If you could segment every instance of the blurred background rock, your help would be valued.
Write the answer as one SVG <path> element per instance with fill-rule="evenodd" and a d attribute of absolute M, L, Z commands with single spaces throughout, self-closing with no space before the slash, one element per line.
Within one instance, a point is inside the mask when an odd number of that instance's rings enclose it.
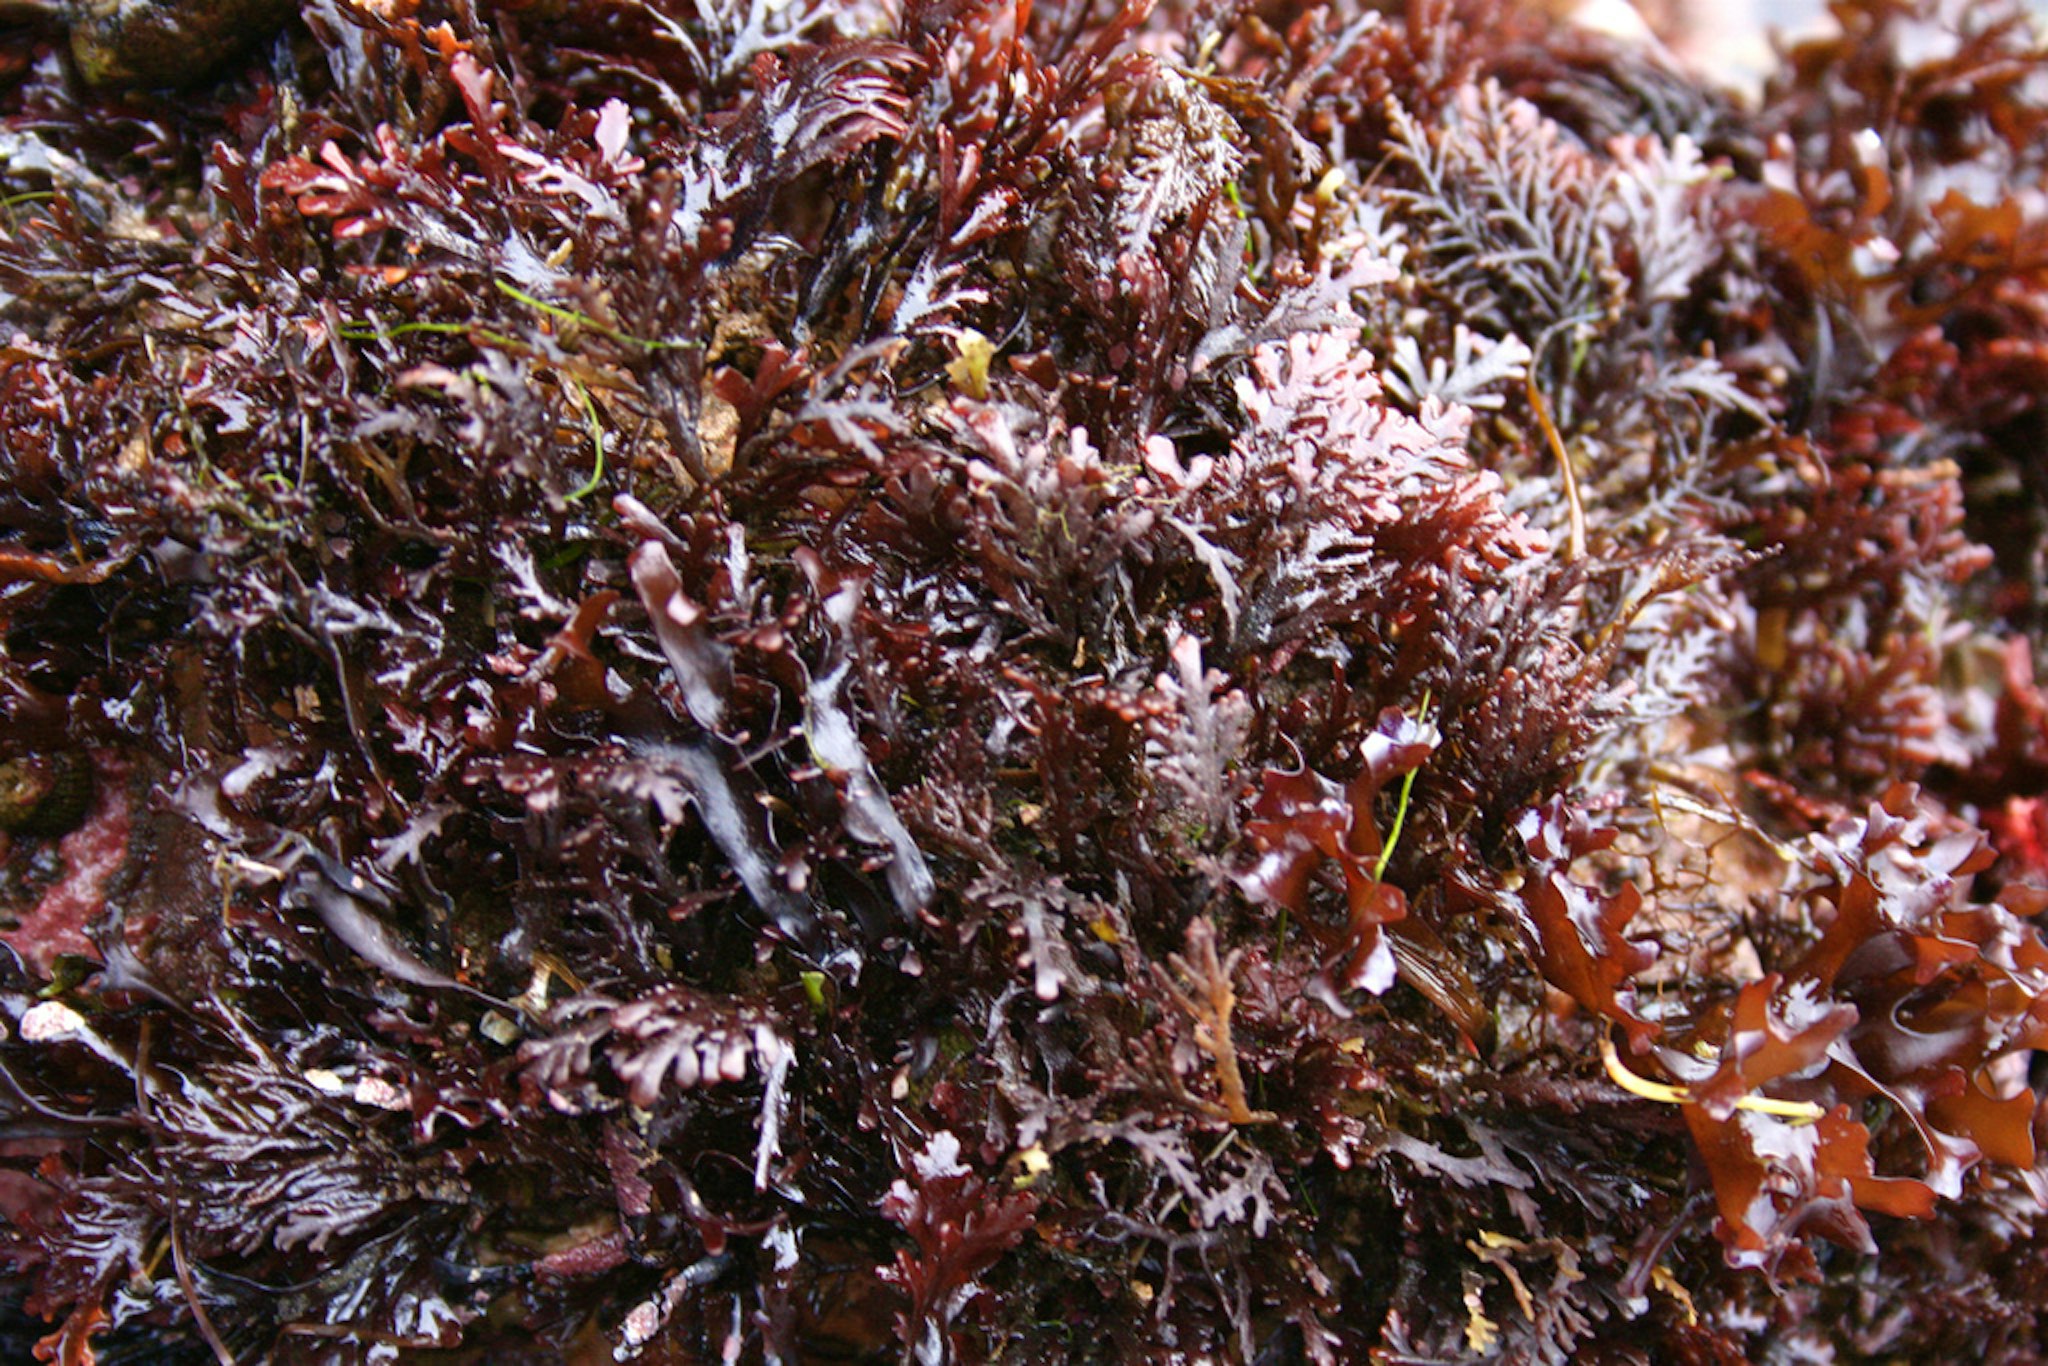
<path fill-rule="evenodd" d="M 1773 39 L 1782 44 L 1832 32 L 1837 27 L 1825 0 L 1550 0 L 1550 8 L 1587 26 L 1621 35 L 1658 40 L 1690 68 L 1754 96 L 1774 64 Z M 2048 0 L 2028 0 L 2040 30 L 2048 34 Z M 1970 8 L 1970 0 L 1948 0 L 1959 17 Z"/>

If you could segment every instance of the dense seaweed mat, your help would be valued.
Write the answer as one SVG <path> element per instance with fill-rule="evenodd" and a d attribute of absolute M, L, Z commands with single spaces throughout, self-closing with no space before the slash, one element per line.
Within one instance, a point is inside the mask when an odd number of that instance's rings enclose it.
<path fill-rule="evenodd" d="M 2048 702 L 2035 682 L 2048 597 L 2048 61 L 2014 5 L 1843 0 L 1837 37 L 1798 47 L 1753 109 L 1634 44 L 1479 0 L 1350 4 L 315 0 L 179 92 L 90 84 L 48 28 L 6 35 L 0 251 L 0 901 L 0 1117 L 7 1354 L 53 1360 L 2039 1361 L 2048 1278 L 2031 1051 L 2048 1041 Z"/>

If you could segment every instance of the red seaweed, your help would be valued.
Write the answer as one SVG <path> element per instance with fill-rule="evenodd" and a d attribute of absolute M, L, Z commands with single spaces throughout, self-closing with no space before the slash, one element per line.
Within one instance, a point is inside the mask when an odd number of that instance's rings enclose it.
<path fill-rule="evenodd" d="M 1533 3 L 477 0 L 234 6 L 158 0 L 145 26 L 14 24 L 0 38 L 0 1342 L 20 1360 L 519 1361 L 2032 1361 L 2048 1354 L 2040 1052 L 2048 1049 L 2048 707 L 2038 686 L 2048 608 L 2048 56 L 2017 2 L 1842 0 L 1747 104 L 1652 45 L 1601 36 Z"/>

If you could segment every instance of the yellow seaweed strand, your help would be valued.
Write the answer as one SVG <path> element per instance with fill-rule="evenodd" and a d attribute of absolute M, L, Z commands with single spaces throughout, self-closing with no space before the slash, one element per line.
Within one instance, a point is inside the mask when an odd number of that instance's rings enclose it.
<path fill-rule="evenodd" d="M 1602 1036 L 1600 1043 L 1601 1056 L 1607 1075 L 1622 1089 L 1641 1098 L 1663 1104 L 1683 1105 L 1691 1101 L 1689 1089 L 1647 1079 L 1631 1071 L 1621 1060 L 1610 1037 Z M 1811 1123 L 1823 1117 L 1827 1111 L 1816 1103 L 1783 1100 L 1759 1095 L 1744 1095 L 1735 1101 L 1736 1108 L 1786 1119 L 1798 1123 Z"/>

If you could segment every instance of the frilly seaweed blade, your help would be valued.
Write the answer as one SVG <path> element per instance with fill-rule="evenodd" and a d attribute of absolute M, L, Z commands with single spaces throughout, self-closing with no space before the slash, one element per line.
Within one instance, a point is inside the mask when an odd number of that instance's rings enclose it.
<path fill-rule="evenodd" d="M 310 0 L 194 90 L 86 84 L 52 26 L 1 32 L 0 661 L 0 1335 L 12 1360 L 121 1361 L 2032 1361 L 2048 1354 L 2037 1050 L 2048 1045 L 2048 704 L 2041 692 L 2048 366 L 2048 58 L 2017 4 L 1846 0 L 1749 105 L 1639 44 L 1506 4 Z"/>

